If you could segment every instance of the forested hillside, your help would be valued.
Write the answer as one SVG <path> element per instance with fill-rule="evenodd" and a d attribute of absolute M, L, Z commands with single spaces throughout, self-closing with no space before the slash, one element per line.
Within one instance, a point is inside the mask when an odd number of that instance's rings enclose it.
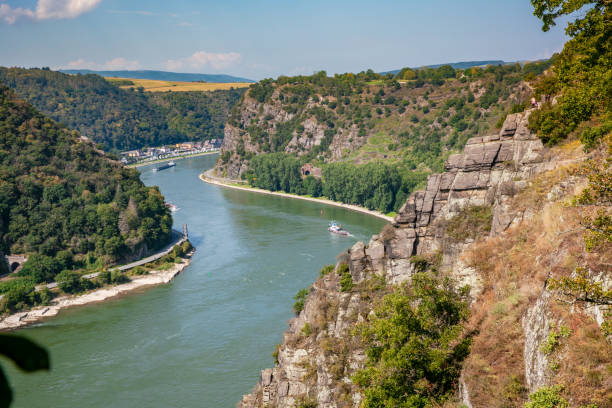
<path fill-rule="evenodd" d="M 223 137 L 224 124 L 233 105 L 237 102 L 244 91 L 238 89 L 229 91 L 170 93 L 149 94 L 143 92 L 121 89 L 98 75 L 70 75 L 43 69 L 0 68 L 0 81 L 14 90 L 20 98 L 25 99 L 43 113 L 101 144 L 105 150 L 124 150 L 148 146 L 156 146 L 190 140 L 202 140 Z"/>
<path fill-rule="evenodd" d="M 66 129 L 36 111 L 30 104 L 19 99 L 8 88 L 0 86 L 0 251 L 6 254 L 26 254 L 30 257 L 20 272 L 22 279 L 0 287 L 0 292 L 20 289 L 22 294 L 33 290 L 34 283 L 50 281 L 60 272 L 67 269 L 98 268 L 140 255 L 148 250 L 160 247 L 169 242 L 172 222 L 169 211 L 164 204 L 164 198 L 156 187 L 145 187 L 136 170 L 124 168 L 119 162 L 109 159 L 90 142 L 80 138 L 77 132 Z"/>
<path fill-rule="evenodd" d="M 356 74 L 351 73 L 330 77 L 323 72 L 310 76 L 280 77 L 276 80 L 265 80 L 251 86 L 244 98 L 234 108 L 225 130 L 224 148 L 216 167 L 218 173 L 230 178 L 245 178 L 258 187 L 273 188 L 266 181 L 269 173 L 283 172 L 279 165 L 261 166 L 253 158 L 271 153 L 280 153 L 298 158 L 299 164 L 310 162 L 323 168 L 323 194 L 345 202 L 363 205 L 383 211 L 397 210 L 410 192 L 430 174 L 442 170 L 444 161 L 451 152 L 461 149 L 469 138 L 494 133 L 507 114 L 522 111 L 533 92 L 528 82 L 551 65 L 549 61 L 535 63 L 479 67 L 457 70 L 448 65 L 433 69 L 402 69 L 395 75 L 382 75 L 369 71 Z M 363 186 L 363 164 L 373 162 L 392 164 L 402 181 L 381 184 L 383 191 Z M 297 183 L 282 190 L 297 192 L 308 190 L 297 173 L 289 177 Z M 324 188 L 339 179 L 348 180 L 343 186 Z M 325 175 L 334 170 L 334 181 Z M 330 168 L 331 161 L 343 163 Z M 373 199 L 374 195 L 388 197 L 384 199 Z M 299 166 L 293 166 L 291 171 L 295 173 Z M 348 190 L 339 195 L 333 191 Z"/>

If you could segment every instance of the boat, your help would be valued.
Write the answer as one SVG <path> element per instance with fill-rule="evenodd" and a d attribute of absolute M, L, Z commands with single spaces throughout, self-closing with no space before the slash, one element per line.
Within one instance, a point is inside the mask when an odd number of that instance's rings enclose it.
<path fill-rule="evenodd" d="M 154 173 L 155 172 L 167 169 L 175 166 L 176 165 L 175 162 L 171 161 L 167 163 L 153 169 Z"/>
<path fill-rule="evenodd" d="M 350 236 L 351 234 L 347 231 L 342 228 L 342 226 L 335 221 L 331 221 L 328 227 L 328 231 L 335 234 L 343 236 Z"/>
<path fill-rule="evenodd" d="M 175 205 L 171 203 L 166 203 L 165 205 L 171 212 L 175 212 L 179 210 L 179 208 Z"/>

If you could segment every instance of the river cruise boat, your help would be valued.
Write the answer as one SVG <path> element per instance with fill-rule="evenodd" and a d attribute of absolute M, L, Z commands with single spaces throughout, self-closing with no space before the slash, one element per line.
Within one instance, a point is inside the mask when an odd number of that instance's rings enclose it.
<path fill-rule="evenodd" d="M 342 226 L 335 221 L 331 221 L 328 227 L 328 231 L 335 234 L 345 236 L 350 236 L 351 234 L 347 231 L 342 228 Z"/>
<path fill-rule="evenodd" d="M 152 170 L 155 172 L 156 172 L 170 168 L 175 166 L 176 165 L 175 162 L 171 161 L 167 163 L 157 167 Z"/>

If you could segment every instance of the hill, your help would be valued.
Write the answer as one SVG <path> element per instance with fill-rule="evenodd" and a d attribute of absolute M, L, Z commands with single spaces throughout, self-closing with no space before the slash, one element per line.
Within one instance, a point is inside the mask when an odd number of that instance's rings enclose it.
<path fill-rule="evenodd" d="M 323 194 L 329 198 L 386 212 L 399 209 L 412 190 L 424 182 L 428 174 L 442 170 L 445 158 L 452 152 L 462 148 L 470 137 L 487 135 L 501 124 L 508 113 L 521 111 L 532 91 L 525 81 L 549 66 L 549 62 L 518 64 L 456 70 L 448 65 L 433 69 L 429 68 L 414 70 L 405 67 L 392 78 L 369 71 L 356 74 L 350 73 L 329 77 L 323 72 L 310 76 L 280 77 L 276 80 L 264 80 L 252 86 L 234 108 L 226 126 L 224 143 L 216 169 L 217 173 L 231 179 L 244 179 L 261 188 L 280 189 L 295 193 Z M 309 185 L 304 185 L 299 173 L 300 166 L 307 161 L 323 169 L 322 186 L 317 187 L 318 182 L 308 181 Z M 386 176 L 385 182 L 373 177 L 374 172 Z M 362 180 L 379 180 L 367 185 Z M 266 159 L 271 152 L 277 155 Z M 278 183 L 279 176 L 286 180 Z"/>
<path fill-rule="evenodd" d="M 455 69 L 465 69 L 473 67 L 484 67 L 488 65 L 504 65 L 509 63 L 502 60 L 484 60 L 480 61 L 465 61 L 452 63 L 448 63 L 428 65 L 421 67 L 416 67 L 412 69 L 427 68 L 438 68 L 443 66 L 448 65 Z M 390 74 L 395 75 L 401 71 L 401 69 L 397 69 L 379 73 L 382 75 Z"/>
<path fill-rule="evenodd" d="M 135 90 L 123 89 L 97 75 L 70 75 L 59 72 L 42 69 L 0 68 L 0 81 L 14 90 L 20 98 L 27 100 L 39 110 L 53 119 L 79 131 L 83 135 L 102 145 L 104 149 L 114 151 L 176 143 L 188 140 L 202 140 L 223 137 L 224 124 L 232 107 L 238 100 L 244 91 L 239 89 L 219 90 L 211 92 L 146 93 Z"/>
<path fill-rule="evenodd" d="M 191 82 L 196 82 L 201 81 L 213 83 L 229 83 L 236 82 L 251 83 L 255 81 L 249 79 L 222 74 L 209 74 L 187 73 L 181 73 L 150 70 L 127 70 L 101 71 L 82 69 L 76 69 L 72 70 L 60 70 L 60 72 L 73 75 L 78 74 L 86 75 L 89 74 L 94 74 L 106 77 L 110 77 L 136 79 L 144 79 L 166 81 Z"/>
<path fill-rule="evenodd" d="M 136 170 L 126 168 L 97 149 L 76 132 L 59 125 L 38 112 L 29 104 L 17 98 L 13 92 L 4 86 L 0 86 L 0 249 L 4 254 L 26 254 L 30 257 L 19 274 L 24 278 L 0 285 L 0 292 L 20 290 L 32 291 L 35 283 L 50 281 L 62 270 L 98 268 L 137 257 L 149 250 L 163 246 L 169 241 L 172 221 L 169 211 L 164 204 L 164 199 L 157 188 L 144 186 Z M 20 307 L 16 304 L 8 304 L 7 308 Z"/>

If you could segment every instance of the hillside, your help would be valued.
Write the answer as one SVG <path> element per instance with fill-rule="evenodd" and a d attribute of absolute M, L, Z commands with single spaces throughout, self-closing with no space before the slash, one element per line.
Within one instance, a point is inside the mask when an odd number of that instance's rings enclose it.
<path fill-rule="evenodd" d="M 300 184 L 299 167 L 308 161 L 323 168 L 322 195 L 348 203 L 363 205 L 385 212 L 399 209 L 408 195 L 433 172 L 442 170 L 445 158 L 452 152 L 462 148 L 470 137 L 487 135 L 498 127 L 508 113 L 521 111 L 533 91 L 524 79 L 531 79 L 550 65 L 550 61 L 523 65 L 490 66 L 485 69 L 474 67 L 467 70 L 456 70 L 449 66 L 432 69 L 403 69 L 395 76 L 382 76 L 371 71 L 330 77 L 323 72 L 307 77 L 281 77 L 276 80 L 265 80 L 253 85 L 233 110 L 225 129 L 225 137 L 220 158 L 216 165 L 217 173 L 231 179 L 246 179 L 258 187 L 274 189 L 274 183 L 265 183 L 270 166 L 260 166 L 260 162 L 281 163 L 279 156 L 297 157 L 291 167 L 291 178 L 296 184 L 281 188 L 288 192 L 303 193 L 310 189 Z M 397 174 L 381 184 L 386 186 L 385 200 L 373 199 L 375 187 L 359 193 L 361 174 L 389 164 Z M 336 188 L 327 184 L 341 179 L 355 181 Z M 272 153 L 278 156 L 267 161 L 265 156 Z M 335 194 L 334 190 L 345 190 L 346 194 Z"/>
<path fill-rule="evenodd" d="M 100 268 L 122 261 L 136 258 L 149 251 L 162 246 L 169 242 L 172 222 L 170 214 L 158 189 L 144 186 L 137 171 L 125 168 L 118 162 L 109 158 L 77 133 L 57 124 L 36 111 L 31 105 L 17 98 L 10 89 L 0 86 L 0 252 L 7 254 L 26 254 L 28 259 L 19 274 L 24 277 L 1 284 L 0 292 L 13 294 L 4 298 L 3 308 L 20 308 L 19 302 L 34 301 L 34 297 L 28 298 L 36 283 L 50 281 L 63 270 Z"/>
<path fill-rule="evenodd" d="M 105 150 L 126 150 L 142 147 L 176 143 L 188 140 L 201 140 L 223 137 L 223 130 L 226 119 L 232 107 L 238 100 L 244 91 L 237 89 L 204 92 L 160 93 L 153 94 L 121 89 L 98 75 L 70 75 L 42 69 L 0 68 L 0 82 L 12 88 L 19 97 L 26 100 L 43 113 L 88 137 L 103 146 Z"/>
<path fill-rule="evenodd" d="M 126 70 L 104 71 L 100 71 L 84 69 L 74 69 L 70 70 L 60 70 L 60 72 L 73 75 L 80 74 L 85 75 L 90 74 L 94 74 L 105 77 L 127 78 L 134 79 L 144 79 L 166 81 L 193 82 L 203 81 L 213 83 L 249 82 L 255 82 L 249 79 L 221 74 L 209 74 L 187 73 L 183 73 L 149 70 Z"/>
<path fill-rule="evenodd" d="M 452 63 L 434 64 L 424 66 L 419 68 L 438 68 L 443 66 L 448 65 L 455 69 L 465 69 L 473 67 L 485 67 L 489 65 L 500 65 L 509 64 L 501 60 L 481 60 L 479 61 L 464 61 Z M 397 69 L 379 73 L 382 75 L 390 74 L 395 75 L 399 73 L 402 69 Z M 417 67 L 412 69 L 418 69 Z"/>

